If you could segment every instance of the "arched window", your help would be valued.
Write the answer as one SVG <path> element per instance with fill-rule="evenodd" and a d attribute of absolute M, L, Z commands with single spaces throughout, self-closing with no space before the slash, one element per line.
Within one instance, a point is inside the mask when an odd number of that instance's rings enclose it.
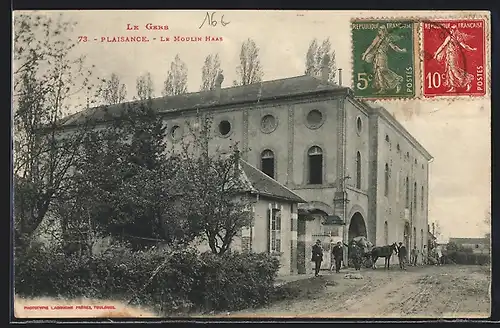
<path fill-rule="evenodd" d="M 362 177 L 361 159 L 361 155 L 359 151 L 356 154 L 356 188 L 361 189 Z"/>
<path fill-rule="evenodd" d="M 389 195 L 389 166 L 386 162 L 385 166 L 384 175 L 384 195 L 387 196 Z"/>
<path fill-rule="evenodd" d="M 312 146 L 308 151 L 309 177 L 308 175 L 309 180 L 309 184 L 322 184 L 323 180 L 323 153 L 321 148 L 317 146 Z"/>
<path fill-rule="evenodd" d="M 422 185 L 421 190 L 421 209 L 423 212 L 424 208 L 424 198 L 425 200 L 424 196 L 425 198 L 424 193 L 424 188 Z"/>
<path fill-rule="evenodd" d="M 388 227 L 388 223 L 386 220 L 384 223 L 384 239 L 385 245 L 388 245 L 389 243 L 389 236 Z"/>
<path fill-rule="evenodd" d="M 275 169 L 274 154 L 271 150 L 267 149 L 261 153 L 261 171 L 263 172 L 270 177 L 274 179 L 275 177 Z"/>
<path fill-rule="evenodd" d="M 415 181 L 414 185 L 413 196 L 413 206 L 415 210 L 417 207 L 417 184 Z"/>
<path fill-rule="evenodd" d="M 406 203 L 406 208 L 409 208 L 410 202 L 410 194 L 409 179 L 407 176 L 405 180 L 406 196 L 406 200 L 405 205 Z"/>

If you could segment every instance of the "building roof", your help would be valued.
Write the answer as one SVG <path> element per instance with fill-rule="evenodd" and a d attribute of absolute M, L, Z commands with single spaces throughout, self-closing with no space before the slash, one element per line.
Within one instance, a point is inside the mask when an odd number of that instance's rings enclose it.
<path fill-rule="evenodd" d="M 348 87 L 341 87 L 332 83 L 326 82 L 312 76 L 304 75 L 300 76 L 280 79 L 251 84 L 220 89 L 220 97 L 217 97 L 214 91 L 193 92 L 180 95 L 155 98 L 151 100 L 150 106 L 161 113 L 173 113 L 185 110 L 202 109 L 217 106 L 263 101 L 296 95 L 322 91 L 335 91 L 348 90 Z M 81 124 L 87 119 L 91 119 L 95 121 L 107 121 L 112 117 L 117 117 L 127 108 L 133 108 L 138 105 L 147 101 L 133 101 L 115 105 L 94 107 L 74 114 L 67 117 L 60 123 L 64 126 Z"/>
<path fill-rule="evenodd" d="M 479 238 L 450 238 L 449 241 L 451 243 L 460 244 L 458 245 L 467 244 L 483 244 L 488 242 L 487 239 L 488 238 L 481 237 Z"/>
<path fill-rule="evenodd" d="M 170 114 L 174 115 L 186 111 L 201 111 L 213 109 L 217 107 L 228 106 L 239 104 L 254 104 L 265 101 L 324 92 L 336 92 L 348 94 L 352 100 L 365 105 L 372 113 L 376 113 L 400 131 L 405 138 L 429 160 L 433 159 L 426 149 L 384 108 L 372 102 L 358 99 L 354 96 L 350 88 L 337 85 L 309 75 L 303 75 L 257 83 L 220 89 L 220 95 L 216 95 L 215 90 L 188 93 L 180 95 L 154 98 L 148 101 L 144 100 L 131 101 L 116 105 L 102 106 L 90 108 L 71 115 L 63 119 L 60 123 L 63 127 L 68 127 L 82 124 L 88 120 L 95 122 L 105 122 L 118 117 L 126 110 L 132 110 L 143 104 L 164 115 Z"/>
<path fill-rule="evenodd" d="M 244 160 L 240 160 L 240 166 L 247 180 L 251 186 L 252 191 L 263 196 L 290 201 L 298 203 L 306 203 L 307 201 L 286 187 L 270 177 Z"/>

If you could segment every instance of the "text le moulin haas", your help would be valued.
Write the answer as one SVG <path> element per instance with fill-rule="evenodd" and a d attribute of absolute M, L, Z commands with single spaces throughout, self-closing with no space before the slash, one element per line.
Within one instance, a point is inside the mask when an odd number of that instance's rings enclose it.
<path fill-rule="evenodd" d="M 135 42 L 139 43 L 144 42 L 150 42 L 151 40 L 163 42 L 219 42 L 223 41 L 223 36 L 213 36 L 209 35 L 203 36 L 182 36 L 178 35 L 170 36 L 161 36 L 155 37 L 139 36 L 129 35 L 127 36 L 104 36 L 100 37 L 100 42 L 107 42 L 111 43 L 118 42 Z M 149 23 L 144 26 L 145 30 L 152 31 L 168 31 L 169 29 L 168 25 L 156 25 Z M 139 30 L 139 25 L 127 24 L 126 31 L 135 31 Z"/>

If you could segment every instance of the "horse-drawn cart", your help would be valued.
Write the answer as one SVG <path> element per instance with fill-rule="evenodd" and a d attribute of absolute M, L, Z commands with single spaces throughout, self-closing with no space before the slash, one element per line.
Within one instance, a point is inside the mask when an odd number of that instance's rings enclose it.
<path fill-rule="evenodd" d="M 365 236 L 359 236 L 354 238 L 349 242 L 348 263 L 348 267 L 354 267 L 354 261 L 356 256 L 359 256 L 360 263 L 362 267 L 371 268 L 373 264 L 372 259 L 371 253 L 373 246 L 373 244 L 367 240 Z"/>

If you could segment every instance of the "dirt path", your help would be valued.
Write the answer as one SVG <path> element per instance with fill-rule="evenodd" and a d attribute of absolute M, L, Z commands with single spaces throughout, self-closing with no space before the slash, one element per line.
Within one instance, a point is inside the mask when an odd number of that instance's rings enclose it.
<path fill-rule="evenodd" d="M 410 267 L 404 272 L 396 268 L 387 271 L 383 269 L 371 270 L 365 270 L 361 272 L 363 279 L 346 279 L 344 273 L 336 274 L 327 274 L 323 276 L 326 285 L 324 293 L 303 299 L 279 302 L 263 309 L 236 312 L 226 315 L 233 317 L 276 317 L 420 317 L 446 318 L 469 317 L 488 317 L 490 312 L 490 275 L 489 268 L 476 266 L 432 266 L 428 267 Z M 332 279 L 335 285 L 331 286 Z"/>

